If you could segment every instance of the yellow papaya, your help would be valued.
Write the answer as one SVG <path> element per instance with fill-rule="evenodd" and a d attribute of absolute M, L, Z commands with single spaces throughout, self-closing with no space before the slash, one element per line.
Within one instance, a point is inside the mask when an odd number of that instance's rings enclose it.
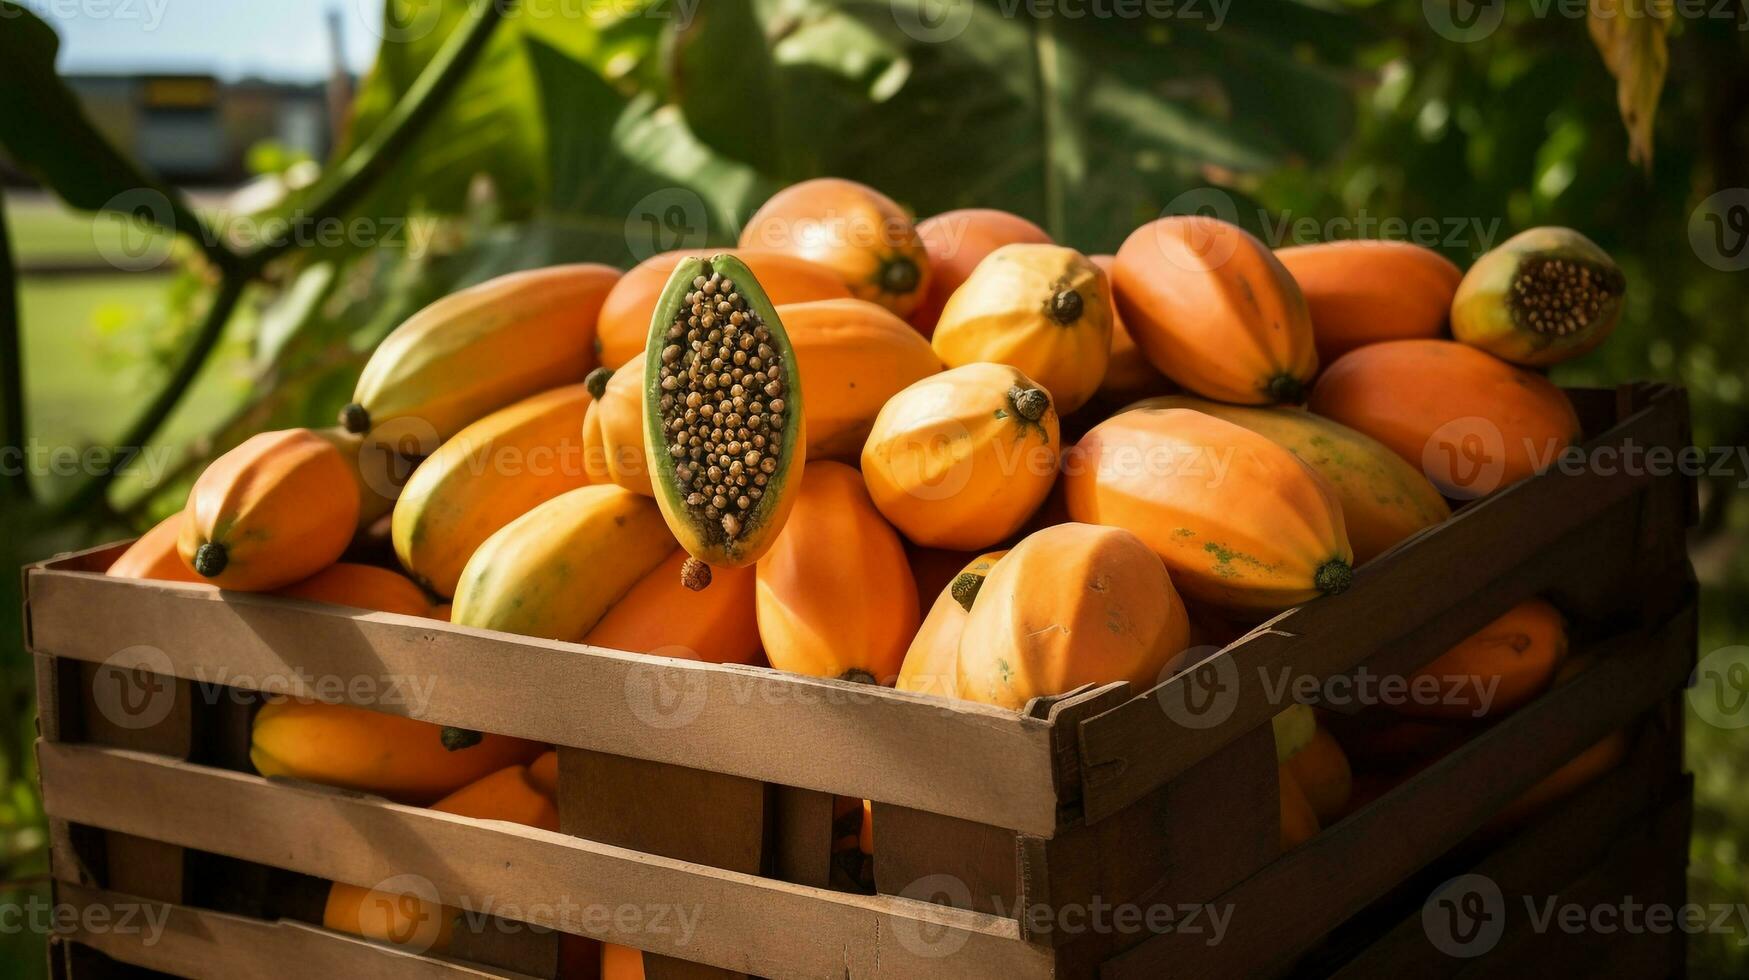
<path fill-rule="evenodd" d="M 882 406 L 900 390 L 941 370 L 941 364 L 929 343 L 908 324 L 884 308 L 862 300 L 842 299 L 777 306 L 777 310 L 794 351 L 804 397 L 808 457 L 855 461 Z"/>
<path fill-rule="evenodd" d="M 583 642 L 613 649 L 716 663 L 754 664 L 761 661 L 761 647 L 755 610 L 754 570 L 750 567 L 717 569 L 708 589 L 693 591 L 684 585 L 681 569 L 688 556 L 682 548 L 678 549 L 635 584 L 583 638 Z"/>
<path fill-rule="evenodd" d="M 965 622 L 985 579 L 1006 550 L 981 555 L 968 564 L 940 591 L 906 651 L 896 684 L 899 690 L 956 697 L 959 648 Z"/>
<path fill-rule="evenodd" d="M 431 615 L 431 605 L 421 588 L 410 579 L 393 571 L 372 566 L 347 562 L 339 562 L 310 577 L 277 590 L 275 594 L 318 602 L 425 617 Z"/>
<path fill-rule="evenodd" d="M 105 574 L 116 577 L 197 583 L 206 581 L 184 562 L 179 551 L 178 544 L 185 521 L 184 511 L 179 511 L 161 521 L 134 542 L 110 565 Z"/>

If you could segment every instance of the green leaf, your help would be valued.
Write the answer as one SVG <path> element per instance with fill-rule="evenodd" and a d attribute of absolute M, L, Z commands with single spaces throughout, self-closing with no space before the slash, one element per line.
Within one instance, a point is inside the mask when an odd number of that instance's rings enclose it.
<path fill-rule="evenodd" d="M 1666 77 L 1669 60 L 1667 41 L 1670 5 L 1656 0 L 1590 0 L 1588 25 L 1591 36 L 1611 74 L 1617 79 L 1617 106 L 1629 136 L 1629 160 L 1650 172 L 1653 156 L 1653 132 L 1658 102 Z"/>
<path fill-rule="evenodd" d="M 167 224 L 169 201 L 151 191 L 156 183 L 117 150 L 97 131 L 76 97 L 55 72 L 59 40 L 53 29 L 29 9 L 9 0 L 0 1 L 0 62 L 7 65 L 6 92 L 0 99 L 0 142 L 14 161 L 73 206 L 84 210 L 161 208 Z"/>

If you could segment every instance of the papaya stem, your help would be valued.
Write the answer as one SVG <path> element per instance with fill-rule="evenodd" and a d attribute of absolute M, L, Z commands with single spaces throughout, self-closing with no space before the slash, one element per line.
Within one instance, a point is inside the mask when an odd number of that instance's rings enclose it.
<path fill-rule="evenodd" d="M 1314 584 L 1320 592 L 1326 595 L 1337 595 L 1347 590 L 1352 583 L 1353 572 L 1349 563 L 1339 558 L 1335 558 L 1328 561 L 1318 568 L 1315 574 Z"/>
<path fill-rule="evenodd" d="M 1282 373 L 1271 378 L 1265 387 L 1266 392 L 1275 403 L 1298 404 L 1304 400 L 1304 382 L 1290 373 Z"/>
<path fill-rule="evenodd" d="M 970 612 L 977 596 L 981 590 L 985 577 L 971 572 L 963 572 L 950 583 L 950 594 L 954 599 L 965 611 Z"/>
<path fill-rule="evenodd" d="M 222 574 L 228 564 L 228 554 L 223 545 L 209 541 L 202 544 L 197 548 L 193 563 L 196 572 L 206 578 L 214 578 Z"/>
<path fill-rule="evenodd" d="M 1050 396 L 1041 389 L 1016 386 L 1009 390 L 1008 395 L 1011 404 L 1017 414 L 1028 421 L 1038 421 L 1050 407 Z"/>
<path fill-rule="evenodd" d="M 444 726 L 441 731 L 440 738 L 445 749 L 452 752 L 463 750 L 479 744 L 483 741 L 483 734 L 477 731 L 451 726 Z"/>

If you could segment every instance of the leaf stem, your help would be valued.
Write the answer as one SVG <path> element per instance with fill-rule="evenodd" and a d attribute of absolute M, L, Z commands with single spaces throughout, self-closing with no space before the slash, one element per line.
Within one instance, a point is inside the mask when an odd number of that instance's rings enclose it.
<path fill-rule="evenodd" d="M 0 452 L 12 450 L 22 453 L 27 439 L 26 411 L 22 377 L 22 351 L 17 287 L 18 271 L 12 256 L 3 192 L 0 192 Z M 0 459 L 0 493 L 18 500 L 30 501 L 33 496 L 28 467 L 23 466 L 21 454 L 15 467 L 8 460 Z"/>
<path fill-rule="evenodd" d="M 413 142 L 459 84 L 490 39 L 498 23 L 517 0 L 474 0 L 464 21 L 453 30 L 441 48 L 379 127 L 323 178 L 297 218 L 296 224 L 315 225 L 352 207 Z M 289 227 L 284 237 L 262 242 L 242 255 L 243 268 L 251 275 L 258 274 L 265 264 L 294 245 L 299 238 Z"/>

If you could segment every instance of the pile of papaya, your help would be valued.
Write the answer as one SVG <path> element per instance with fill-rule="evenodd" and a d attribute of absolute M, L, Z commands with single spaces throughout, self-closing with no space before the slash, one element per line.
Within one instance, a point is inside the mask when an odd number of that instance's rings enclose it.
<path fill-rule="evenodd" d="M 820 178 L 782 190 L 749 218 L 734 248 L 655 255 L 627 271 L 586 263 L 514 273 L 443 297 L 402 323 L 372 354 L 336 427 L 260 433 L 222 455 L 197 479 L 184 508 L 147 533 L 117 561 L 111 573 L 262 592 L 640 653 L 787 671 L 1013 708 L 1087 684 L 1126 681 L 1139 693 L 1170 677 L 1190 649 L 1228 642 L 1281 610 L 1347 590 L 1357 568 L 1448 519 L 1456 508 L 1529 477 L 1581 437 L 1575 408 L 1542 371 L 1600 345 L 1620 320 L 1626 280 L 1607 254 L 1570 228 L 1531 228 L 1462 269 L 1435 251 L 1400 241 L 1341 241 L 1273 250 L 1238 226 L 1205 216 L 1163 217 L 1136 228 L 1112 254 L 1084 254 L 1019 216 L 978 208 L 915 221 L 897 202 L 856 181 Z M 1561 614 L 1538 599 L 1424 668 L 1488 684 L 1497 696 L 1473 719 L 1426 712 L 1338 719 L 1292 708 L 1277 723 L 1284 845 L 1291 846 L 1555 682 L 1565 666 Z M 340 705 L 277 701 L 260 710 L 253 748 L 257 769 L 443 807 L 484 780 L 508 785 L 545 747 Z M 873 841 L 847 802 L 844 840 Z"/>

